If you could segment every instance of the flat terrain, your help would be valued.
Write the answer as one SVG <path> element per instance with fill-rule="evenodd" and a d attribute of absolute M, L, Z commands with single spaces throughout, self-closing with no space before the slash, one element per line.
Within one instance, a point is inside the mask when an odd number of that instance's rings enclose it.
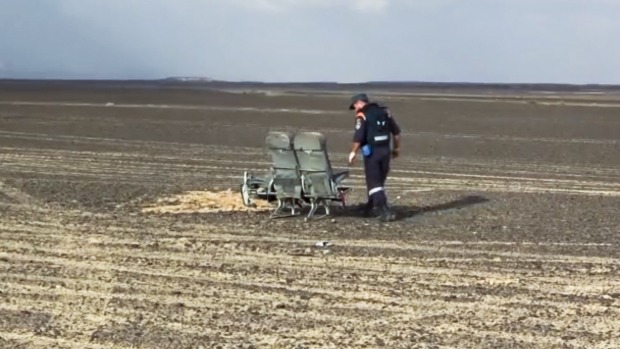
<path fill-rule="evenodd" d="M 266 171 L 269 161 L 262 143 L 267 130 L 311 130 L 325 133 L 334 167 L 345 167 L 354 121 L 347 108 L 349 93 L 220 91 L 182 87 L 103 88 L 0 83 L 0 348 L 600 348 L 620 348 L 620 99 L 617 95 L 531 94 L 526 98 L 488 93 L 384 93 L 378 97 L 389 105 L 404 131 L 402 156 L 394 161 L 387 192 L 400 220 L 386 225 L 357 215 L 352 208 L 337 210 L 333 218 L 305 224 L 301 218 L 271 221 L 265 211 L 200 212 L 177 214 L 144 213 L 141 209 L 162 199 L 192 191 L 237 190 L 244 170 Z M 359 160 L 348 183 L 354 186 L 351 205 L 366 200 Z M 327 253 L 313 246 L 324 239 L 334 243 Z"/>

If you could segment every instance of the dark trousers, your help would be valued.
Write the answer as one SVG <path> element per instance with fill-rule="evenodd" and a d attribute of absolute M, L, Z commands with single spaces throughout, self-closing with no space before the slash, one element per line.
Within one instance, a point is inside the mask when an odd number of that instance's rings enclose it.
<path fill-rule="evenodd" d="M 371 155 L 367 157 L 364 157 L 364 165 L 365 175 L 368 197 L 367 208 L 387 206 L 387 197 L 385 193 L 385 184 L 390 168 L 391 151 L 389 146 L 382 146 L 380 147 L 375 147 Z"/>

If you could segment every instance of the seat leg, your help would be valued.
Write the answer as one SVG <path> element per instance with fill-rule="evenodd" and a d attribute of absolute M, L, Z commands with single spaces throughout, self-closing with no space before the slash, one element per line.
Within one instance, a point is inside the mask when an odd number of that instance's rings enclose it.
<path fill-rule="evenodd" d="M 305 219 L 306 222 L 311 219 L 314 215 L 318 207 L 317 202 L 315 199 L 311 199 L 311 207 L 310 211 Z"/>
<path fill-rule="evenodd" d="M 310 214 L 306 218 L 305 220 L 307 221 L 312 218 L 316 220 L 318 220 L 326 217 L 330 215 L 330 209 L 328 203 L 327 205 L 327 200 L 323 199 L 318 199 L 315 201 L 313 201 L 313 205 Z M 324 214 L 320 216 L 314 216 L 314 215 L 317 210 L 319 206 L 323 206 L 325 210 L 325 214 Z"/>
<path fill-rule="evenodd" d="M 270 216 L 270 218 L 276 218 L 279 214 L 283 208 L 284 206 L 284 201 L 278 198 L 278 204 L 276 208 L 272 213 Z"/>
<path fill-rule="evenodd" d="M 291 199 L 290 204 L 291 208 L 290 206 L 291 212 L 291 216 L 295 216 L 299 214 L 299 213 L 296 209 L 297 204 L 295 199 Z"/>
<path fill-rule="evenodd" d="M 252 205 L 252 204 L 250 196 L 249 180 L 248 176 L 250 176 L 246 170 L 244 173 L 244 178 L 243 183 L 241 187 L 241 193 L 244 206 L 249 207 L 253 206 Z"/>
<path fill-rule="evenodd" d="M 292 217 L 296 216 L 300 214 L 300 211 L 297 211 L 295 205 L 295 200 L 293 199 L 278 199 L 278 207 L 270 217 L 270 218 L 274 219 L 275 218 L 285 218 Z M 279 214 L 286 208 L 288 202 L 288 204 L 290 204 L 291 213 L 289 214 Z"/>
<path fill-rule="evenodd" d="M 317 219 L 321 219 L 329 216 L 330 214 L 329 201 L 325 199 L 321 199 L 321 201 L 320 202 L 323 207 L 325 211 L 325 213 L 321 216 L 317 217 Z"/>

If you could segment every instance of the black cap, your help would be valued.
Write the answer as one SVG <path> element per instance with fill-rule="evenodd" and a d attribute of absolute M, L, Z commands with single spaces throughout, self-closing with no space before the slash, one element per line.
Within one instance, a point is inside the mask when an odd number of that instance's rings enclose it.
<path fill-rule="evenodd" d="M 354 108 L 354 104 L 358 101 L 363 101 L 367 103 L 369 102 L 368 96 L 364 93 L 360 93 L 355 95 L 351 98 L 351 103 L 349 107 L 349 110 L 353 110 Z"/>

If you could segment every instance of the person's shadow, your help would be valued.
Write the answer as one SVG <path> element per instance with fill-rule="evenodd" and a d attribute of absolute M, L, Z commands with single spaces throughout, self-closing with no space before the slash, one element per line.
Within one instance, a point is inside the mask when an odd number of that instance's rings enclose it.
<path fill-rule="evenodd" d="M 489 202 L 490 200 L 484 197 L 476 195 L 468 195 L 456 200 L 445 203 L 421 207 L 415 206 L 395 205 L 391 207 L 396 216 L 396 221 L 407 220 L 422 214 L 443 212 L 460 209 L 466 207 Z M 359 204 L 355 206 L 348 206 L 338 209 L 333 212 L 333 216 L 350 217 L 363 217 L 362 208 Z"/>

